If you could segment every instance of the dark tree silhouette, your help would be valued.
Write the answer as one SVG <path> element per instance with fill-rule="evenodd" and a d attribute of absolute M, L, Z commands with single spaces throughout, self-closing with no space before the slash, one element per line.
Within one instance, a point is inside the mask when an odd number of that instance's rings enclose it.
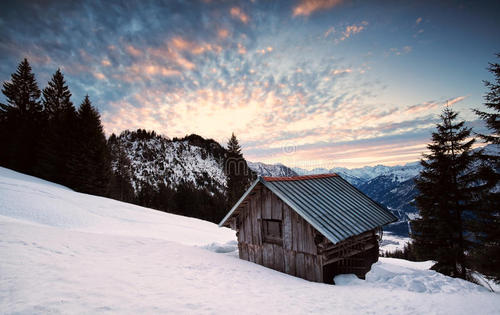
<path fill-rule="evenodd" d="M 77 156 L 72 157 L 71 171 L 74 175 L 74 187 L 78 191 L 96 195 L 105 195 L 108 191 L 111 174 L 110 156 L 99 113 L 96 108 L 92 105 L 87 94 L 79 107 L 77 115 L 76 134 L 77 147 L 75 151 Z"/>
<path fill-rule="evenodd" d="M 492 144 L 493 150 L 486 149 L 480 151 L 479 160 L 477 170 L 477 182 L 475 194 L 476 210 L 476 215 L 477 221 L 474 227 L 475 235 L 480 244 L 473 252 L 474 263 L 476 269 L 500 284 L 500 190 L 498 189 L 500 177 L 500 158 L 498 154 L 498 145 L 500 145 L 500 63 L 490 63 L 488 69 L 494 76 L 494 82 L 484 81 L 485 85 L 489 90 L 485 96 L 485 106 L 492 111 L 488 112 L 476 109 L 474 111 L 486 124 L 490 132 L 489 134 L 479 134 L 480 138 L 487 144 Z M 496 55 L 500 58 L 500 54 Z"/>
<path fill-rule="evenodd" d="M 455 122 L 458 114 L 447 107 L 441 116 L 442 122 L 437 125 L 437 131 L 432 134 L 432 143 L 427 146 L 431 154 L 425 154 L 421 162 L 424 168 L 415 182 L 420 194 L 415 198 L 420 217 L 412 222 L 412 230 L 413 246 L 419 259 L 431 259 L 438 262 L 433 268 L 442 273 L 455 277 L 466 279 L 468 263 L 465 256 L 466 252 L 472 245 L 469 239 L 465 237 L 466 233 L 470 229 L 469 222 L 472 196 L 471 185 L 474 179 L 470 171 L 474 158 L 470 148 L 476 140 L 469 140 L 471 130 L 464 127 L 464 122 Z"/>
<path fill-rule="evenodd" d="M 62 74 L 59 68 L 52 77 L 47 86 L 43 91 L 43 98 L 44 112 L 48 120 L 46 129 L 43 136 L 40 162 L 38 166 L 38 172 L 43 178 L 74 188 L 73 184 L 75 174 L 71 172 L 70 166 L 76 156 L 77 141 L 75 130 L 77 119 L 76 109 L 70 99 L 71 94 Z"/>
<path fill-rule="evenodd" d="M 225 171 L 227 179 L 227 194 L 228 206 L 231 207 L 238 201 L 248 187 L 254 174 L 249 168 L 246 161 L 243 157 L 239 143 L 233 132 L 232 135 L 227 144 L 227 155 L 225 161 Z"/>
<path fill-rule="evenodd" d="M 0 104 L 0 140 L 1 144 L 0 157 L 0 165 L 22 172 L 30 174 L 34 174 L 34 170 L 38 157 L 37 152 L 39 148 L 40 134 L 44 124 L 44 117 L 42 111 L 42 106 L 39 100 L 41 93 L 39 89 L 30 65 L 26 58 L 18 66 L 16 72 L 11 75 L 11 81 L 3 83 L 2 93 L 6 96 L 7 104 Z"/>

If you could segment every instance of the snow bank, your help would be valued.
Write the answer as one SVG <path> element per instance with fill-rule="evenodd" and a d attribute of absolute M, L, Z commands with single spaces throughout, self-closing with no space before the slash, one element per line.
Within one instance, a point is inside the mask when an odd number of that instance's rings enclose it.
<path fill-rule="evenodd" d="M 337 286 L 309 282 L 237 258 L 234 232 L 204 221 L 172 215 L 107 199 L 76 193 L 66 188 L 0 168 L 0 314 L 90 313 L 149 314 L 179 313 L 200 314 L 210 313 L 267 314 L 285 313 L 290 314 L 321 313 L 333 314 L 498 314 L 500 309 L 500 295 L 488 292 L 475 285 L 440 275 L 427 269 L 431 263 L 414 263 L 396 259 L 384 258 L 374 265 L 365 282 L 347 274 L 336 278 Z"/>

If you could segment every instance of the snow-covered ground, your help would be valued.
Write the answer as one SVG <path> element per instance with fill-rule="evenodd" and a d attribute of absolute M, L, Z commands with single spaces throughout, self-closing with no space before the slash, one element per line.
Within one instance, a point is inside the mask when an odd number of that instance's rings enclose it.
<path fill-rule="evenodd" d="M 396 250 L 403 250 L 404 246 L 411 240 L 409 237 L 404 237 L 396 235 L 390 232 L 384 232 L 381 243 L 380 244 L 380 251 L 383 252 L 393 252 Z"/>
<path fill-rule="evenodd" d="M 351 275 L 337 276 L 335 286 L 309 282 L 237 258 L 234 232 L 204 221 L 164 213 L 103 198 L 76 193 L 64 187 L 0 168 L 0 314 L 65 313 L 258 313 L 271 314 L 278 313 L 295 314 L 314 313 L 357 314 L 500 314 L 500 296 L 474 284 L 444 276 L 429 270 L 430 263 L 414 263 L 397 259 L 381 258 L 367 275 L 367 281 L 358 280 Z"/>

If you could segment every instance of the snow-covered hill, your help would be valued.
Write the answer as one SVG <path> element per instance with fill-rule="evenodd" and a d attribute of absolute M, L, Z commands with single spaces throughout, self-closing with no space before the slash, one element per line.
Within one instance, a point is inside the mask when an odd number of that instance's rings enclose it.
<path fill-rule="evenodd" d="M 413 263 L 402 260 L 382 258 L 367 275 L 367 281 L 358 280 L 350 276 L 337 276 L 337 286 L 308 282 L 237 258 L 236 236 L 234 232 L 205 221 L 165 213 L 100 197 L 77 193 L 64 187 L 0 167 L 0 311 L 4 314 L 89 313 L 142 313 L 153 314 L 176 313 L 285 313 L 290 314 L 321 313 L 356 314 L 366 313 L 393 314 L 469 314 L 473 313 L 494 314 L 500 309 L 500 296 L 472 283 L 446 277 L 428 269 L 430 263 Z"/>

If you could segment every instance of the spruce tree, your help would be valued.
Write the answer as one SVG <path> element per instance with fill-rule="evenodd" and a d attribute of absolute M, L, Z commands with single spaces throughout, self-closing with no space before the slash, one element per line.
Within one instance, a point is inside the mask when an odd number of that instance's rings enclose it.
<path fill-rule="evenodd" d="M 479 152 L 475 192 L 476 209 L 474 230 L 478 245 L 472 253 L 475 267 L 479 271 L 500 284 L 500 190 L 498 189 L 500 177 L 500 158 L 498 154 L 498 147 L 500 144 L 500 64 L 496 63 L 490 63 L 488 69 L 494 76 L 495 82 L 486 81 L 484 82 L 489 91 L 485 96 L 485 106 L 494 112 L 487 112 L 476 109 L 473 111 L 484 121 L 490 132 L 489 134 L 479 134 L 480 138 L 491 147 Z M 499 53 L 496 57 L 500 57 Z"/>
<path fill-rule="evenodd" d="M 111 155 L 112 170 L 112 174 L 109 195 L 112 198 L 123 201 L 129 202 L 133 202 L 136 198 L 133 186 L 132 185 L 132 172 L 131 163 L 122 146 L 120 139 L 114 134 L 112 134 L 107 141 L 107 145 Z"/>
<path fill-rule="evenodd" d="M 471 129 L 464 127 L 464 121 L 455 122 L 458 114 L 447 107 L 440 116 L 442 121 L 437 126 L 437 131 L 432 134 L 432 143 L 427 146 L 430 151 L 421 161 L 423 169 L 415 182 L 419 193 L 415 199 L 420 217 L 412 222 L 412 229 L 413 247 L 419 259 L 431 259 L 437 261 L 433 269 L 450 276 L 466 279 L 469 264 L 465 254 L 472 247 L 472 242 L 466 235 L 470 229 L 471 207 L 473 207 L 471 185 L 474 180 L 471 169 L 474 158 L 470 148 L 476 140 L 470 139 Z"/>
<path fill-rule="evenodd" d="M 76 150 L 77 146 L 75 128 L 77 120 L 77 115 L 76 110 L 71 100 L 71 93 L 59 68 L 52 77 L 47 86 L 43 91 L 43 98 L 44 112 L 48 120 L 46 130 L 43 136 L 43 147 L 41 151 L 41 157 L 38 170 L 39 175 L 44 178 L 70 187 L 74 188 L 74 175 L 70 171 L 70 165 L 76 156 Z"/>
<path fill-rule="evenodd" d="M 246 190 L 251 180 L 252 174 L 241 152 L 241 148 L 235 135 L 233 133 L 227 144 L 227 154 L 225 162 L 225 174 L 226 172 L 228 190 L 227 192 L 228 206 L 231 207 L 236 203 Z"/>
<path fill-rule="evenodd" d="M 488 112 L 475 109 L 474 112 L 484 121 L 491 132 L 490 134 L 480 134 L 479 136 L 487 143 L 495 144 L 500 145 L 500 64 L 496 63 L 490 63 L 488 69 L 495 77 L 495 82 L 484 81 L 485 86 L 490 90 L 485 96 L 485 101 L 484 105 L 490 109 L 494 112 Z M 496 57 L 500 58 L 500 53 L 498 53 Z"/>
<path fill-rule="evenodd" d="M 40 132 L 43 127 L 44 121 L 44 117 L 42 111 L 42 106 L 39 100 L 41 93 L 39 89 L 30 65 L 26 58 L 18 66 L 16 72 L 11 75 L 11 81 L 3 83 L 2 93 L 6 96 L 7 104 L 0 104 L 0 141 L 2 145 L 0 152 L 0 165 L 25 173 L 32 174 L 37 161 L 37 149 L 39 148 Z"/>
<path fill-rule="evenodd" d="M 76 135 L 77 147 L 75 151 L 76 155 L 70 159 L 71 163 L 69 166 L 74 179 L 74 188 L 78 191 L 95 195 L 106 195 L 108 192 L 111 170 L 110 158 L 105 136 L 98 111 L 91 103 L 87 94 L 84 99 L 79 108 L 77 114 Z"/>

